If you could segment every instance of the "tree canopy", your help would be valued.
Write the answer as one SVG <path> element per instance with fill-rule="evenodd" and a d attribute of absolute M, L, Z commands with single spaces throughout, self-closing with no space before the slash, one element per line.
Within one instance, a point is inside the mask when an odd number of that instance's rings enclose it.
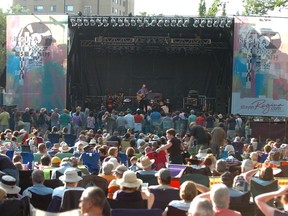
<path fill-rule="evenodd" d="M 243 0 L 244 6 L 244 14 L 247 15 L 265 15 L 270 11 L 277 10 L 281 11 L 283 9 L 288 9 L 288 0 Z"/>

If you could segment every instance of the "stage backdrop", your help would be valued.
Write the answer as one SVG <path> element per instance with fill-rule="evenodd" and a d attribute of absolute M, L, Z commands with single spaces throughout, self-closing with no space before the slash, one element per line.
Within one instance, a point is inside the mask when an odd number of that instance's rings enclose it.
<path fill-rule="evenodd" d="M 55 108 L 65 108 L 66 104 L 67 46 L 68 20 L 68 15 L 57 15 L 53 16 L 43 15 L 12 15 L 7 17 L 7 31 L 6 44 L 7 52 L 6 91 L 4 94 L 4 105 L 10 106 L 15 104 L 20 110 L 26 107 L 37 108 L 44 107 L 48 109 Z"/>
<path fill-rule="evenodd" d="M 235 16 L 234 44 L 233 80 L 232 101 L 232 113 L 239 113 L 243 115 L 278 116 L 287 116 L 287 110 L 288 86 L 287 82 L 288 74 L 288 29 L 284 27 L 288 25 L 288 18 L 244 17 Z"/>

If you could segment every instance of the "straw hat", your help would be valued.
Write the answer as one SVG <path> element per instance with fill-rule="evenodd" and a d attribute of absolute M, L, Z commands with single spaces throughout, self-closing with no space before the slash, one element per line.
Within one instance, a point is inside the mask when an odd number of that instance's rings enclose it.
<path fill-rule="evenodd" d="M 125 171 L 123 175 L 122 179 L 118 179 L 116 182 L 118 185 L 129 188 L 140 188 L 138 187 L 142 184 L 142 180 L 137 178 L 135 173 L 133 171 L 129 170 L 127 171 Z"/>
<path fill-rule="evenodd" d="M 89 145 L 96 145 L 97 144 L 96 139 L 92 138 L 89 143 Z"/>
<path fill-rule="evenodd" d="M 5 190 L 7 194 L 18 194 L 21 190 L 21 188 L 17 186 L 16 185 L 16 179 L 13 177 L 8 175 L 4 175 L 1 180 L 0 187 L 1 187 Z"/>
<path fill-rule="evenodd" d="M 65 170 L 64 175 L 60 176 L 59 179 L 60 180 L 64 182 L 69 182 L 71 183 L 78 182 L 83 179 L 81 178 L 83 177 L 78 176 L 77 170 L 74 168 L 69 168 Z"/>
<path fill-rule="evenodd" d="M 60 146 L 60 144 L 58 143 L 54 143 L 51 149 L 54 150 L 59 150 Z"/>
<path fill-rule="evenodd" d="M 71 148 L 69 147 L 67 143 L 64 144 L 60 146 L 62 147 L 59 148 L 61 152 L 66 153 L 64 152 L 69 152 Z"/>
<path fill-rule="evenodd" d="M 141 158 L 140 161 L 141 162 L 137 162 L 137 166 L 143 169 L 148 167 L 152 165 L 155 161 L 154 159 L 150 159 L 149 157 L 145 156 Z"/>

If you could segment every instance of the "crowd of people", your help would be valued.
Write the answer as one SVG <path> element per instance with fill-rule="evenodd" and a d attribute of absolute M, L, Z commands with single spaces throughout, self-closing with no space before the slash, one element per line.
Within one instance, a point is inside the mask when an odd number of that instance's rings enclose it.
<path fill-rule="evenodd" d="M 81 214 L 96 215 L 111 215 L 107 208 L 110 199 L 129 202 L 147 200 L 147 209 L 158 208 L 162 209 L 162 214 L 170 216 L 173 208 L 190 215 L 241 215 L 240 212 L 230 209 L 232 198 L 244 196 L 247 192 L 252 193 L 252 182 L 265 186 L 273 183 L 276 177 L 287 177 L 287 170 L 282 169 L 286 160 L 287 145 L 280 140 L 273 140 L 267 139 L 264 144 L 252 137 L 249 119 L 243 120 L 239 114 L 230 114 L 225 117 L 221 114 L 209 114 L 197 113 L 192 109 L 188 115 L 184 110 L 172 114 L 156 109 L 144 113 L 138 109 L 134 112 L 129 108 L 124 112 L 108 111 L 101 107 L 101 111 L 95 114 L 87 109 L 83 110 L 77 106 L 74 113 L 64 108 L 63 112 L 56 108 L 49 113 L 45 108 L 36 111 L 26 108 L 24 112 L 15 112 L 12 117 L 3 107 L 0 116 L 0 127 L 2 132 L 0 138 L 0 169 L 1 173 L 0 194 L 0 200 L 30 198 L 31 206 L 37 206 L 37 201 L 33 200 L 33 194 L 59 199 L 63 199 L 65 192 L 69 190 L 81 191 L 82 195 L 79 204 Z M 259 209 L 267 216 L 286 209 L 288 199 L 286 198 L 287 188 L 265 193 L 254 197 Z M 96 186 L 79 184 L 86 176 L 96 176 L 107 181 L 107 191 Z M 24 170 L 33 170 L 31 176 L 33 185 L 26 188 L 19 188 L 20 177 L 18 173 Z M 190 175 L 199 175 L 208 178 L 218 177 L 221 183 L 209 187 L 209 183 L 189 179 L 181 182 Z M 283 195 L 282 203 L 276 208 L 266 203 L 271 199 Z M 44 182 L 52 179 L 59 179 L 63 185 L 53 188 L 46 186 Z M 60 208 L 51 201 L 45 210 L 49 212 L 59 212 Z M 182 171 L 174 175 L 170 165 L 177 165 L 182 166 Z M 28 163 L 24 163 L 23 152 L 31 153 L 32 159 Z M 76 139 L 66 140 L 65 134 L 71 134 Z M 175 179 L 180 181 L 179 187 L 172 184 Z M 54 136 L 58 137 L 56 141 L 50 138 Z M 15 123 L 11 126 L 11 117 Z M 164 191 L 170 191 L 163 196 Z"/>

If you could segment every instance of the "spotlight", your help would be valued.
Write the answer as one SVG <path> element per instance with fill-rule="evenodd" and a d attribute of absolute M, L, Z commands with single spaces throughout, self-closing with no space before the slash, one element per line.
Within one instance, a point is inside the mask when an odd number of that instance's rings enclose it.
<path fill-rule="evenodd" d="M 189 23 L 189 20 L 187 19 L 185 19 L 183 25 L 183 27 L 188 27 Z"/>
<path fill-rule="evenodd" d="M 219 21 L 217 20 L 215 20 L 213 24 L 213 27 L 218 27 L 219 25 Z"/>
<path fill-rule="evenodd" d="M 165 22 L 161 19 L 160 19 L 157 24 L 158 27 L 162 27 L 164 23 Z"/>
<path fill-rule="evenodd" d="M 228 28 L 230 28 L 232 24 L 232 19 L 229 19 L 226 24 L 225 26 Z"/>
<path fill-rule="evenodd" d="M 137 25 L 138 23 L 139 27 L 143 27 L 144 24 L 140 18 L 137 19 Z"/>
<path fill-rule="evenodd" d="M 90 26 L 95 26 L 96 24 L 95 20 L 94 19 L 90 19 Z"/>
<path fill-rule="evenodd" d="M 149 21 L 146 17 L 144 20 L 144 25 L 147 26 L 149 25 Z"/>
<path fill-rule="evenodd" d="M 155 27 L 156 23 L 157 23 L 155 19 L 153 19 L 150 24 L 150 26 Z"/>
<path fill-rule="evenodd" d="M 88 26 L 89 24 L 89 23 L 88 19 L 84 18 L 86 19 L 83 19 L 84 26 Z"/>
<path fill-rule="evenodd" d="M 170 20 L 165 20 L 164 22 L 164 26 L 167 27 L 169 27 L 170 22 L 168 21 Z"/>
<path fill-rule="evenodd" d="M 82 20 L 81 18 L 77 18 L 77 24 L 78 26 L 82 26 L 83 25 Z"/>
<path fill-rule="evenodd" d="M 124 23 L 121 17 L 120 19 L 119 17 L 118 22 L 119 27 L 123 27 L 124 25 Z"/>
<path fill-rule="evenodd" d="M 183 24 L 183 20 L 181 19 L 179 19 L 177 23 L 177 27 L 181 27 Z"/>
<path fill-rule="evenodd" d="M 111 22 L 112 27 L 116 27 L 118 25 L 115 19 L 116 18 L 112 18 L 110 22 Z"/>
<path fill-rule="evenodd" d="M 219 27 L 224 28 L 226 23 L 224 19 L 222 19 L 219 25 Z"/>
<path fill-rule="evenodd" d="M 70 18 L 70 20 L 72 27 L 77 26 L 77 24 L 76 20 L 72 18 L 71 20 Z"/>
<path fill-rule="evenodd" d="M 125 18 L 124 21 L 125 26 L 128 27 L 130 26 L 130 24 L 129 20 Z"/>
<path fill-rule="evenodd" d="M 131 21 L 131 26 L 136 26 L 136 22 L 135 19 L 131 19 L 130 23 Z"/>
<path fill-rule="evenodd" d="M 97 18 L 96 21 L 97 26 L 99 27 L 103 25 L 103 24 L 99 18 Z"/>
<path fill-rule="evenodd" d="M 176 25 L 176 21 L 177 20 L 173 19 L 171 21 L 171 27 L 175 27 Z"/>
<path fill-rule="evenodd" d="M 103 26 L 106 27 L 110 26 L 109 25 L 108 20 L 105 18 L 103 18 L 102 23 L 103 21 Z"/>
<path fill-rule="evenodd" d="M 211 28 L 213 24 L 212 20 L 210 18 L 207 22 L 207 27 Z"/>
<path fill-rule="evenodd" d="M 197 28 L 199 24 L 200 21 L 197 19 L 196 19 L 193 24 L 193 27 Z"/>
<path fill-rule="evenodd" d="M 206 21 L 207 20 L 203 19 L 200 24 L 199 26 L 202 28 L 204 28 L 206 23 Z"/>

